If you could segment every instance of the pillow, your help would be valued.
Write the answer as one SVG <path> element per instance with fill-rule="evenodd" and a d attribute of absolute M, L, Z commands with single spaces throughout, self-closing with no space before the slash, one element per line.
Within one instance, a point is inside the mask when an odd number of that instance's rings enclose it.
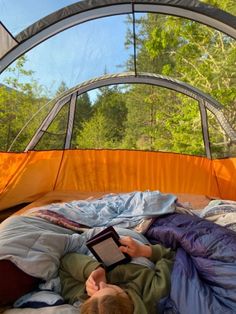
<path fill-rule="evenodd" d="M 0 272 L 1 276 L 0 285 L 0 306 L 10 305 L 14 303 L 18 298 L 27 293 L 33 290 L 37 287 L 41 280 L 38 278 L 33 277 L 27 274 L 21 270 L 13 263 L 9 260 L 0 260 Z"/>

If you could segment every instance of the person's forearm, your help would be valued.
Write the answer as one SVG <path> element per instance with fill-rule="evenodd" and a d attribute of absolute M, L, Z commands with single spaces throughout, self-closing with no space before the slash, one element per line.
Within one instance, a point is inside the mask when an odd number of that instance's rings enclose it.
<path fill-rule="evenodd" d="M 152 248 L 148 245 L 143 244 L 135 240 L 129 236 L 125 237 L 122 237 L 120 240 L 121 246 L 118 248 L 124 253 L 126 253 L 132 257 L 146 257 L 148 258 L 152 256 Z"/>

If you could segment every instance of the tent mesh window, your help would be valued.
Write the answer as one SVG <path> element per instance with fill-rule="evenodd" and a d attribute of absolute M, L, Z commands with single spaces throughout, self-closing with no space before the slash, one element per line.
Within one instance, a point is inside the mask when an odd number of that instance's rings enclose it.
<path fill-rule="evenodd" d="M 69 106 L 68 105 L 64 105 L 50 125 L 49 127 L 44 133 L 40 140 L 36 145 L 34 149 L 36 150 L 55 149 L 63 149 L 64 147 L 68 121 L 68 110 Z"/>

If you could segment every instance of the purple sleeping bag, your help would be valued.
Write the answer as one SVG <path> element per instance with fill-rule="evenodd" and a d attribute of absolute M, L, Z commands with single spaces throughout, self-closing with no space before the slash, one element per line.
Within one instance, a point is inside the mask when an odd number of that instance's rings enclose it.
<path fill-rule="evenodd" d="M 236 314 L 236 233 L 223 227 L 194 215 L 182 214 L 174 213 L 157 218 L 146 233 L 146 237 L 153 243 L 158 243 L 171 248 L 176 249 L 176 256 L 171 278 L 171 291 L 169 296 L 160 302 L 159 308 L 159 312 L 163 313 L 194 314 Z"/>

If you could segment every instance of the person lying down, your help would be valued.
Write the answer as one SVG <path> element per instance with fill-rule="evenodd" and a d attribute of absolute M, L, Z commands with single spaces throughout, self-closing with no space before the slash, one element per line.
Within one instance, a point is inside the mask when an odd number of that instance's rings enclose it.
<path fill-rule="evenodd" d="M 109 270 L 105 269 L 98 261 L 91 256 L 78 253 L 67 253 L 61 260 L 59 273 L 61 284 L 61 293 L 66 302 L 71 304 L 80 303 L 79 310 L 81 314 L 93 313 L 108 314 L 117 314 L 121 313 L 129 314 L 133 313 L 138 314 L 154 314 L 158 313 L 158 301 L 168 295 L 170 290 L 170 282 L 171 272 L 174 261 L 175 253 L 170 249 L 165 248 L 159 244 L 153 245 L 147 244 L 148 240 L 140 242 L 137 237 L 142 238 L 140 234 L 136 235 L 134 231 L 130 234 L 136 237 L 126 236 L 120 236 L 120 250 L 132 257 L 131 262 L 124 264 L 120 264 Z"/>

